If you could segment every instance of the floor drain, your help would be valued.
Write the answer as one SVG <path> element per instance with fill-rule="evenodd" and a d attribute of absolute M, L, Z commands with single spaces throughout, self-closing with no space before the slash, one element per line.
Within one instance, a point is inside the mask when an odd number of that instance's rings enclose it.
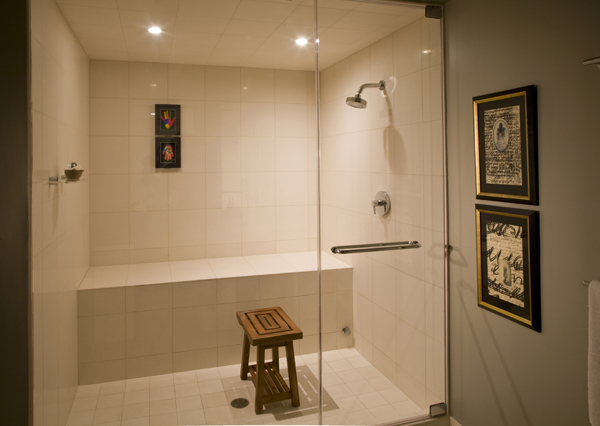
<path fill-rule="evenodd" d="M 249 401 L 247 399 L 243 398 L 237 398 L 233 400 L 232 400 L 230 405 L 234 408 L 240 409 L 243 408 L 247 407 L 249 405 Z"/>

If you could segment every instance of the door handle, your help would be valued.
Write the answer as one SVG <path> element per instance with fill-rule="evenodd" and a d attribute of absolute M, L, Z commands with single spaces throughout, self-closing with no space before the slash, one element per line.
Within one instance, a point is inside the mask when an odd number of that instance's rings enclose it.
<path fill-rule="evenodd" d="M 331 251 L 336 254 L 346 254 L 370 252 L 387 251 L 392 250 L 413 249 L 420 248 L 421 244 L 417 241 L 404 241 L 400 242 L 378 243 L 337 246 L 331 247 Z"/>

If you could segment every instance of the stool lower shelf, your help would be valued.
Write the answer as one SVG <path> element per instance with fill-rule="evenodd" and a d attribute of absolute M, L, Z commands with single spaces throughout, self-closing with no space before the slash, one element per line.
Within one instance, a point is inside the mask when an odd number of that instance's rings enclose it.
<path fill-rule="evenodd" d="M 291 399 L 292 395 L 290 388 L 281 375 L 278 368 L 271 362 L 265 362 L 264 367 L 264 386 L 258 386 L 258 373 L 256 364 L 249 366 L 249 371 L 257 392 L 258 392 L 261 387 L 263 392 L 262 403 L 268 403 Z"/>

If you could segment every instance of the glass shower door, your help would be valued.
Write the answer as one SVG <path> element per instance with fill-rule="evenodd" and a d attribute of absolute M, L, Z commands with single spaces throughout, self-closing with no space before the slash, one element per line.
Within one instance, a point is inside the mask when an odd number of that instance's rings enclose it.
<path fill-rule="evenodd" d="M 445 413 L 445 282 L 444 167 L 441 20 L 426 17 L 425 8 L 393 2 L 387 4 L 353 1 L 318 1 L 318 28 L 320 188 L 320 244 L 322 260 L 322 371 L 323 395 L 322 420 L 323 424 L 374 424 L 426 417 Z M 337 286 L 349 292 L 332 303 L 328 287 L 328 264 L 349 268 L 337 282 Z M 332 331 L 325 326 L 337 309 L 337 329 Z M 442 9 L 429 9 L 429 16 Z"/>

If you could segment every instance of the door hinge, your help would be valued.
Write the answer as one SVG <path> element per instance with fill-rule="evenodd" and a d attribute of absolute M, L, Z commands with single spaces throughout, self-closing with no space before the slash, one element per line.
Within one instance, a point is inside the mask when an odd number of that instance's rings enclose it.
<path fill-rule="evenodd" d="M 439 404 L 430 405 L 430 410 L 429 408 L 430 413 L 430 417 L 436 417 L 445 415 L 447 413 L 446 404 L 444 403 L 437 403 Z"/>
<path fill-rule="evenodd" d="M 425 15 L 427 18 L 440 19 L 442 18 L 443 14 L 443 10 L 441 6 L 433 5 L 427 5 L 425 11 Z"/>

